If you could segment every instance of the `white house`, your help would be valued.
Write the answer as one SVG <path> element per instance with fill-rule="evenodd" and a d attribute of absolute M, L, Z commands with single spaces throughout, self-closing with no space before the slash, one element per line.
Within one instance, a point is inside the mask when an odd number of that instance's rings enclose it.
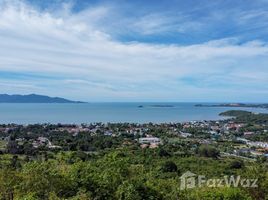
<path fill-rule="evenodd" d="M 159 138 L 155 137 L 145 137 L 143 138 L 139 138 L 139 143 L 144 144 L 160 144 L 161 142 L 161 140 Z"/>

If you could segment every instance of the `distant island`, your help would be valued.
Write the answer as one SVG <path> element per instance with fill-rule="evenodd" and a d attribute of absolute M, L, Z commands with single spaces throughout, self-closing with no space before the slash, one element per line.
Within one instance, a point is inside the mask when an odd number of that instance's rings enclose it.
<path fill-rule="evenodd" d="M 73 101 L 66 99 L 58 97 L 52 97 L 41 95 L 34 94 L 24 95 L 16 95 L 0 94 L 0 103 L 83 103 L 85 102 L 77 101 Z"/>
<path fill-rule="evenodd" d="M 262 104 L 254 104 L 238 103 L 225 103 L 221 104 L 215 104 L 211 105 L 207 104 L 197 104 L 194 106 L 199 107 L 241 107 L 256 108 L 268 108 L 268 103 Z"/>
<path fill-rule="evenodd" d="M 171 108 L 176 106 L 172 105 L 169 105 L 165 104 L 161 105 L 163 104 L 157 104 L 153 105 L 150 105 L 146 106 L 142 105 L 137 106 L 140 108 L 147 107 L 151 107 L 164 108 Z"/>

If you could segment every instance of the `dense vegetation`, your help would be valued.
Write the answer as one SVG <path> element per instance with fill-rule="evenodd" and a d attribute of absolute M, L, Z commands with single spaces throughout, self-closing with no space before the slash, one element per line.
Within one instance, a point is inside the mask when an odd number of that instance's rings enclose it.
<path fill-rule="evenodd" d="M 125 200 L 158 199 L 175 200 L 179 199 L 186 200 L 222 199 L 235 200 L 245 199 L 250 200 L 263 200 L 268 199 L 268 165 L 264 156 L 256 160 L 224 156 L 222 152 L 232 152 L 234 147 L 233 142 L 221 140 L 207 144 L 201 141 L 214 141 L 209 134 L 203 132 L 204 127 L 199 129 L 191 127 L 183 129 L 193 135 L 189 138 L 181 138 L 170 130 L 182 130 L 182 124 L 163 124 L 157 125 L 147 124 L 142 126 L 124 123 L 126 124 L 89 125 L 90 132 L 83 131 L 74 134 L 66 130 L 76 127 L 72 125 L 30 125 L 26 126 L 16 125 L 0 125 L 3 130 L 8 127 L 8 131 L 0 132 L 1 139 L 0 146 L 0 200 L 89 200 L 116 199 Z M 226 176 L 239 176 L 250 179 L 258 179 L 258 188 L 232 187 L 225 185 L 221 187 L 211 187 L 204 185 L 190 189 L 181 189 L 181 176 L 188 171 L 200 175 L 204 175 L 207 179 L 214 178 L 222 178 Z M 162 144 L 157 148 L 141 147 L 137 139 L 143 137 L 145 133 L 162 139 Z M 34 148 L 33 143 L 40 137 L 48 138 L 55 145 L 61 148 L 51 148 L 46 144 Z M 259 127 L 255 124 L 242 127 L 246 130 Z M 106 131 L 116 133 L 115 135 L 108 134 Z M 127 131 L 135 130 L 136 134 Z M 211 121 L 212 126 L 217 124 Z M 95 127 L 103 127 L 98 129 Z M 63 130 L 60 128 L 68 128 Z"/>
<path fill-rule="evenodd" d="M 264 113 L 254 113 L 246 111 L 236 110 L 229 110 L 231 111 L 227 111 L 219 114 L 222 116 L 228 116 L 235 117 L 235 121 L 238 122 L 249 123 L 264 124 L 268 124 L 268 114 Z"/>
<path fill-rule="evenodd" d="M 268 167 L 263 163 L 254 163 L 225 158 L 225 159 L 216 158 L 212 150 L 204 150 L 203 146 L 197 156 L 180 156 L 168 149 L 140 149 L 136 145 L 103 151 L 98 154 L 86 154 L 82 152 L 60 152 L 56 153 L 40 154 L 34 159 L 30 159 L 26 156 L 17 156 L 5 155 L 1 156 L 0 181 L 0 185 L 1 199 L 23 199 L 27 200 L 40 199 L 107 199 L 199 199 L 264 199 L 268 197 L 268 180 L 267 175 Z M 214 188 L 205 187 L 187 190 L 180 190 L 180 175 L 189 170 L 197 174 L 205 175 L 210 178 L 215 177 L 220 177 L 224 175 L 240 175 L 244 177 L 259 179 L 259 188 L 234 188 L 230 187 Z"/>

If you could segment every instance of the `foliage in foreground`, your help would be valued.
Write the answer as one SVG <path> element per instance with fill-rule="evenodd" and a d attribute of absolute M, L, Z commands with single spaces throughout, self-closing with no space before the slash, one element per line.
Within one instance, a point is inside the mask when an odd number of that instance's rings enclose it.
<path fill-rule="evenodd" d="M 47 200 L 68 199 L 72 200 L 105 199 L 124 199 L 128 200 L 151 199 L 185 199 L 189 200 L 200 199 L 227 199 L 231 200 L 248 199 L 268 199 L 268 181 L 267 166 L 263 163 L 247 163 L 239 162 L 229 159 L 210 158 L 197 156 L 181 157 L 171 153 L 163 154 L 163 150 L 155 149 L 140 149 L 133 147 L 126 147 L 128 148 L 112 150 L 110 152 L 92 156 L 85 160 L 77 158 L 77 152 L 60 152 L 49 157 L 41 158 L 30 161 L 23 156 L 16 158 L 6 155 L 1 155 L 0 170 L 0 191 L 2 200 L 20 199 L 29 200 Z M 211 188 L 205 187 L 187 190 L 180 190 L 180 175 L 188 171 L 204 175 L 211 178 L 220 177 L 224 175 L 239 175 L 250 178 L 259 178 L 259 187 L 251 189 L 226 187 L 218 188 Z M 203 148 L 201 152 L 205 152 Z"/>

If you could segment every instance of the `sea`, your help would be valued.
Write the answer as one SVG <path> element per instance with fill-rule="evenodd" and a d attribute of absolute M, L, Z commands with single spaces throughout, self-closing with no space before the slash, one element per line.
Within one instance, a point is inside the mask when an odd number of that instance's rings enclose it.
<path fill-rule="evenodd" d="M 218 115 L 220 113 L 229 110 L 245 110 L 258 113 L 268 113 L 268 109 L 254 108 L 248 108 L 238 107 L 234 108 L 226 107 L 196 107 L 196 103 L 148 103 L 137 102 L 133 103 L 61 103 L 63 104 L 55 103 L 0 103 L 0 124 L 9 124 L 7 123 L 24 124 L 48 123 L 55 124 L 59 123 L 66 124 L 75 124 L 100 122 L 105 123 L 111 122 L 112 123 L 121 123 L 125 122 L 134 123 L 171 123 L 192 121 L 213 120 L 219 120 L 224 118 Z M 201 103 L 208 105 L 214 103 Z"/>

